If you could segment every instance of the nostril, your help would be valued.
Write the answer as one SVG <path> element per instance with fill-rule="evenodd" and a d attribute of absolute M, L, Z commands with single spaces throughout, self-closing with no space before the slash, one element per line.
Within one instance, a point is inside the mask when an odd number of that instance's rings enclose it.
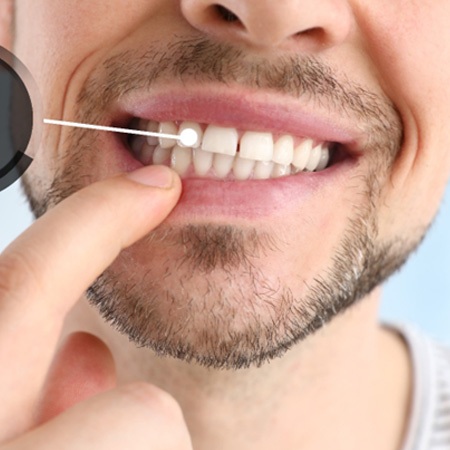
<path fill-rule="evenodd" d="M 233 23 L 239 22 L 240 24 L 240 20 L 238 16 L 231 11 L 225 7 L 219 4 L 213 5 L 213 6 L 217 14 L 220 18 L 226 22 Z"/>
<path fill-rule="evenodd" d="M 319 48 L 316 46 L 320 46 L 321 48 L 325 48 L 332 44 L 332 37 L 324 28 L 318 27 L 314 27 L 297 33 L 294 36 L 295 39 L 298 39 L 298 41 L 303 41 L 305 50 L 305 52 L 308 47 L 308 43 L 312 46 L 309 48 Z"/>
<path fill-rule="evenodd" d="M 318 39 L 323 40 L 326 38 L 325 34 L 326 34 L 324 29 L 319 27 L 314 27 L 307 29 L 303 30 L 296 33 L 295 36 L 300 37 L 305 36 L 313 38 L 320 38 Z"/>

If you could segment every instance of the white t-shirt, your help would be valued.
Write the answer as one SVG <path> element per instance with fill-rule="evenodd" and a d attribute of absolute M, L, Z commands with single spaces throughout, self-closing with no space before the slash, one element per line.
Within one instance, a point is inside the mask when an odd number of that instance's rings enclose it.
<path fill-rule="evenodd" d="M 398 332 L 403 338 L 409 347 L 413 368 L 413 396 L 409 422 L 404 442 L 400 450 L 450 450 L 450 349 L 436 342 L 412 325 L 393 323 L 382 324 Z"/>

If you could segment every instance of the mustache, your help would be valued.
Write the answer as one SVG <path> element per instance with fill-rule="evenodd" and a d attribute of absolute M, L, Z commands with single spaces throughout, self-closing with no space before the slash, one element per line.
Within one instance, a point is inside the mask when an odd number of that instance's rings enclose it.
<path fill-rule="evenodd" d="M 347 75 L 339 74 L 317 56 L 288 54 L 269 58 L 250 53 L 226 43 L 212 41 L 206 37 L 187 37 L 175 36 L 170 43 L 156 42 L 150 43 L 145 48 L 128 49 L 114 55 L 103 62 L 86 81 L 77 98 L 77 103 L 85 118 L 103 117 L 99 113 L 109 107 L 115 100 L 136 90 L 149 90 L 159 82 L 172 80 L 188 86 L 190 82 L 223 84 L 228 86 L 239 85 L 250 89 L 270 91 L 316 104 L 322 108 L 347 116 L 370 134 L 369 143 L 381 147 L 389 147 L 389 155 L 394 158 L 401 145 L 403 129 L 400 115 L 394 105 L 387 96 L 372 92 L 361 85 L 350 81 Z"/>

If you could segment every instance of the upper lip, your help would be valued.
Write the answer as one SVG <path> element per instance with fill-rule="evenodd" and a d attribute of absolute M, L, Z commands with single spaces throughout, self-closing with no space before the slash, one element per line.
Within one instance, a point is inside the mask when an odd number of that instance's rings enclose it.
<path fill-rule="evenodd" d="M 280 99 L 280 95 L 264 92 L 251 92 L 247 90 L 218 87 L 182 87 L 172 86 L 150 92 L 134 91 L 121 98 L 115 108 L 113 125 L 125 126 L 135 117 L 159 122 L 168 121 L 188 121 L 236 128 L 241 130 L 262 131 L 311 138 L 317 141 L 342 144 L 351 156 L 360 156 L 366 140 L 362 125 L 331 111 L 325 108 L 320 109 L 312 105 L 304 103 L 300 99 L 284 98 Z"/>

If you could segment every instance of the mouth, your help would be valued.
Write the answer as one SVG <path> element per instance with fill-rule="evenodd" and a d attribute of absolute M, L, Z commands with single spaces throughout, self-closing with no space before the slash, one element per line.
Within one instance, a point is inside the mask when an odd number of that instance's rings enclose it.
<path fill-rule="evenodd" d="M 140 100 L 130 101 L 129 110 L 120 125 L 135 129 L 172 134 L 179 134 L 186 128 L 194 129 L 198 136 L 197 143 L 190 148 L 184 147 L 174 140 L 129 136 L 124 142 L 131 155 L 143 165 L 160 164 L 171 166 L 182 178 L 201 178 L 232 181 L 263 180 L 323 171 L 348 159 L 357 159 L 362 153 L 357 138 L 341 126 L 310 114 L 293 113 L 294 108 L 269 107 L 265 104 L 249 103 L 238 97 L 228 98 L 224 96 L 213 98 L 199 94 L 185 95 L 162 97 L 150 101 Z"/>
<path fill-rule="evenodd" d="M 231 181 L 261 180 L 291 176 L 303 172 L 321 172 L 346 157 L 339 143 L 319 141 L 309 137 L 302 137 L 285 134 L 247 130 L 189 121 L 168 121 L 160 122 L 133 117 L 129 125 L 132 129 L 178 135 L 187 129 L 194 129 L 197 135 L 197 142 L 191 147 L 186 147 L 176 140 L 160 138 L 129 135 L 126 141 L 128 149 L 136 159 L 144 165 L 168 165 L 182 177 L 190 178 L 198 177 Z"/>
<path fill-rule="evenodd" d="M 216 215 L 252 218 L 272 215 L 299 205 L 300 201 L 326 195 L 326 191 L 334 192 L 343 184 L 348 173 L 362 155 L 363 144 L 360 126 L 357 134 L 339 122 L 340 118 L 321 118 L 310 112 L 298 112 L 298 105 L 271 106 L 266 99 L 258 103 L 253 94 L 252 101 L 248 101 L 249 96 L 215 94 L 207 96 L 203 93 L 171 92 L 170 95 L 148 97 L 138 92 L 126 99 L 122 98 L 113 126 L 125 127 L 168 134 L 179 134 L 186 128 L 194 129 L 199 137 L 193 147 L 184 147 L 174 140 L 130 135 L 121 135 L 121 146 L 137 165 L 165 165 L 173 168 L 181 177 L 183 184 L 183 195 L 172 215 Z"/>

